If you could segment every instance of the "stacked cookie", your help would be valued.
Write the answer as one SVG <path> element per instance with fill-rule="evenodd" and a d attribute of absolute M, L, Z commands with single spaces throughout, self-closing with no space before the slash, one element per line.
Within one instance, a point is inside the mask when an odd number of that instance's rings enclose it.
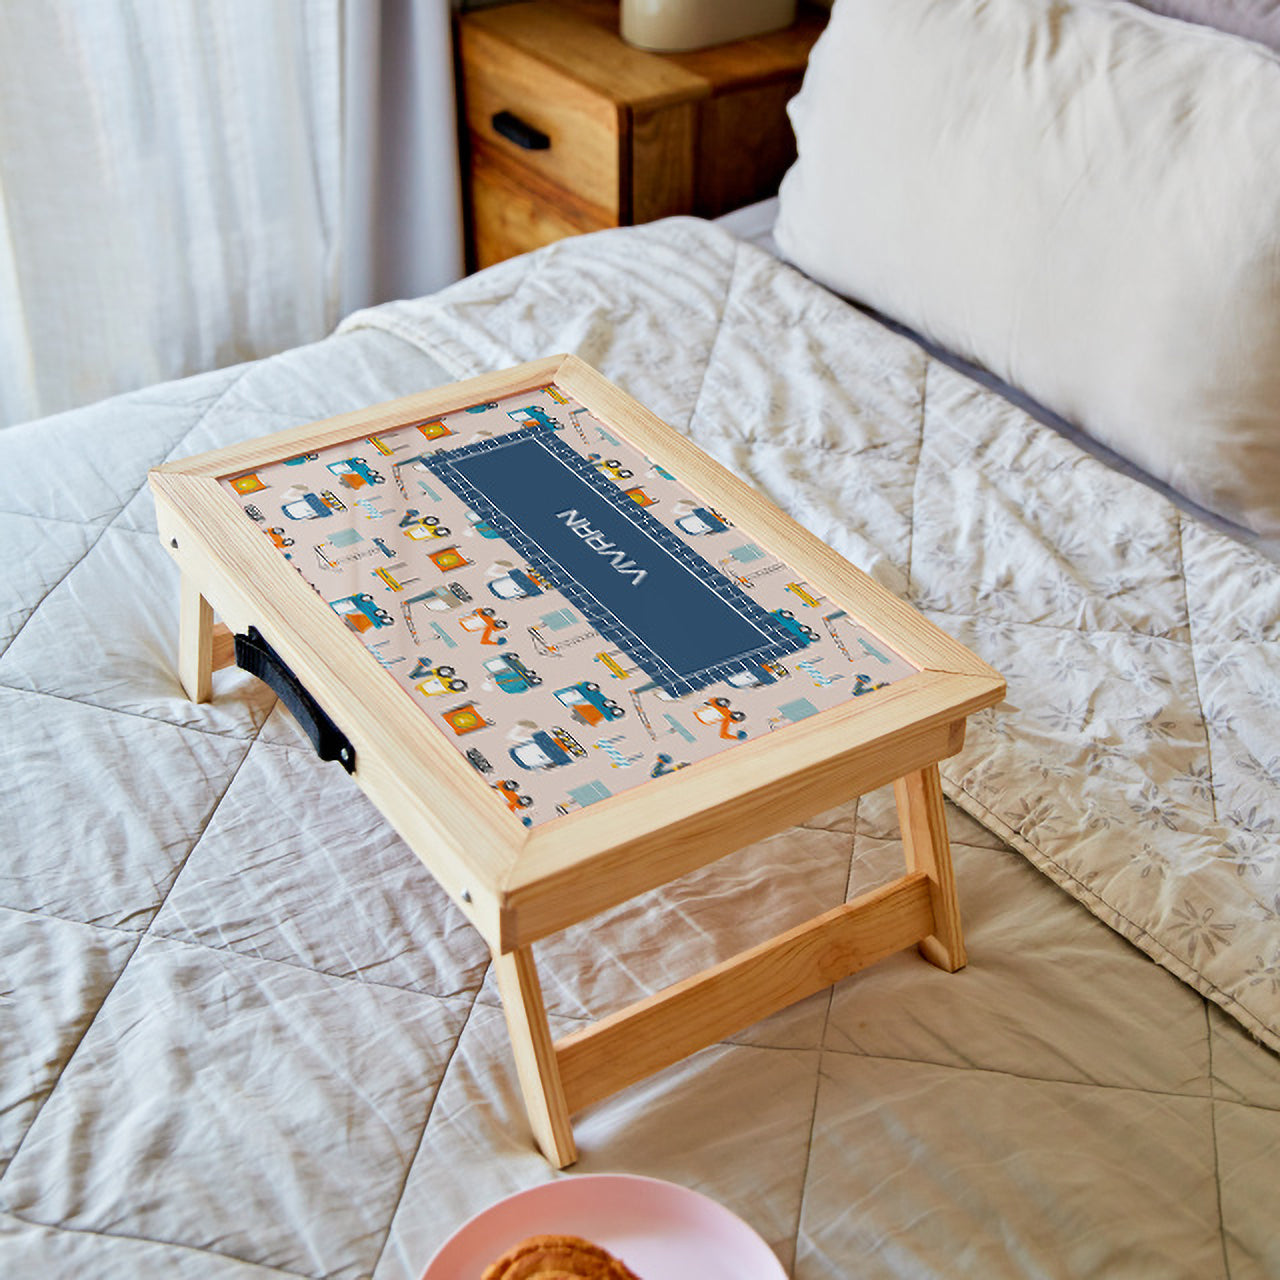
<path fill-rule="evenodd" d="M 480 1280 L 640 1280 L 631 1270 L 606 1250 L 580 1237 L 565 1235 L 539 1235 L 530 1237 L 510 1249 L 486 1268 Z"/>

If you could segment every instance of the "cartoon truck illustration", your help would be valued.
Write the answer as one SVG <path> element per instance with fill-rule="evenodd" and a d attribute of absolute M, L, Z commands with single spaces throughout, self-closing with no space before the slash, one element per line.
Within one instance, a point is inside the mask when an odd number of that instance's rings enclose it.
<path fill-rule="evenodd" d="M 516 654 L 509 653 L 487 660 L 484 664 L 484 668 L 490 675 L 500 690 L 512 694 L 524 692 L 542 683 L 541 677 L 524 665 Z"/>
<path fill-rule="evenodd" d="M 506 638 L 499 636 L 495 639 L 496 633 L 507 628 L 508 624 L 506 620 L 497 617 L 492 607 L 480 607 L 467 614 L 461 615 L 457 620 L 462 630 L 474 634 L 480 634 L 480 644 L 502 645 L 506 643 Z"/>
<path fill-rule="evenodd" d="M 711 509 L 696 506 L 693 511 L 677 519 L 674 524 L 684 533 L 695 536 L 718 533 L 730 528 L 729 522 Z"/>
<path fill-rule="evenodd" d="M 551 585 L 546 580 L 531 570 L 527 571 L 516 569 L 488 582 L 489 591 L 498 598 L 505 600 L 538 596 Z"/>
<path fill-rule="evenodd" d="M 580 682 L 553 692 L 556 699 L 569 709 L 575 719 L 589 726 L 594 726 L 608 720 L 616 720 L 625 715 L 624 708 L 601 693 L 600 686 L 593 682 Z"/>
<path fill-rule="evenodd" d="M 491 523 L 478 513 L 472 510 L 467 510 L 465 514 L 468 521 L 476 533 L 484 539 L 494 539 L 502 537 L 500 531 Z"/>
<path fill-rule="evenodd" d="M 625 466 L 621 461 L 614 459 L 605 459 L 600 453 L 587 454 L 587 461 L 606 475 L 615 479 L 628 479 L 633 478 L 634 472 Z"/>
<path fill-rule="evenodd" d="M 528 739 L 518 743 L 507 751 L 510 757 L 520 768 L 532 771 L 552 769 L 569 764 L 574 758 L 585 756 L 586 751 L 575 739 L 562 728 L 557 726 L 548 731 L 538 730 Z"/>
<path fill-rule="evenodd" d="M 377 485 L 385 482 L 385 478 L 379 473 L 375 471 L 360 457 L 351 457 L 327 464 L 327 469 L 339 478 L 342 483 L 351 489 L 358 489 L 370 485 Z"/>
<path fill-rule="evenodd" d="M 466 681 L 457 677 L 455 669 L 447 664 L 427 668 L 426 677 L 415 685 L 415 689 L 425 697 L 437 696 L 465 691 L 467 687 Z"/>
<path fill-rule="evenodd" d="M 789 675 L 789 671 L 782 664 L 765 662 L 751 664 L 743 671 L 734 673 L 726 678 L 726 683 L 736 688 L 751 688 L 765 686 Z"/>
<path fill-rule="evenodd" d="M 772 616 L 791 634 L 802 641 L 806 647 L 818 639 L 817 633 L 813 629 L 798 621 L 790 611 L 780 609 L 772 612 Z"/>
<path fill-rule="evenodd" d="M 623 490 L 623 494 L 644 508 L 656 505 L 659 500 L 651 495 L 641 486 L 634 486 Z"/>
<path fill-rule="evenodd" d="M 414 540 L 449 537 L 450 529 L 442 524 L 436 516 L 429 514 L 423 515 L 415 508 L 409 508 L 399 522 L 399 526 L 407 537 Z"/>
<path fill-rule="evenodd" d="M 492 789 L 496 790 L 507 802 L 509 811 L 517 813 L 521 809 L 530 807 L 533 803 L 533 798 L 520 792 L 519 784 L 515 781 L 509 779 L 490 784 Z"/>
<path fill-rule="evenodd" d="M 562 424 L 548 414 L 540 406 L 531 405 L 525 407 L 509 411 L 508 416 L 513 420 L 525 426 L 534 424 L 557 430 L 561 429 Z"/>
<path fill-rule="evenodd" d="M 350 629 L 360 634 L 372 629 L 379 629 L 392 625 L 393 621 L 392 615 L 378 605 L 371 596 L 365 593 L 357 593 L 329 602 L 331 608 L 342 617 Z"/>
<path fill-rule="evenodd" d="M 701 724 L 719 727 L 719 737 L 731 740 L 739 740 L 746 737 L 746 731 L 731 727 L 745 719 L 745 713 L 731 710 L 731 704 L 727 698 L 717 697 L 708 700 L 694 712 L 694 718 Z"/>
<path fill-rule="evenodd" d="M 331 508 L 317 494 L 305 492 L 298 497 L 283 504 L 282 511 L 287 518 L 294 520 L 306 520 L 326 517 L 332 514 Z"/>

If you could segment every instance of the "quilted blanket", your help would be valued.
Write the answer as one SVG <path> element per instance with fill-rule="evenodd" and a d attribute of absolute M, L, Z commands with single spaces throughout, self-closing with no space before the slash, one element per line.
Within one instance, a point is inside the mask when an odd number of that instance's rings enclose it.
<path fill-rule="evenodd" d="M 1280 1173 L 1280 836 L 1280 572 L 758 250 L 705 223 L 680 220 L 575 239 L 468 279 L 438 295 L 360 313 L 322 344 L 125 396 L 0 435 L 0 1199 L 0 1275 L 136 1280 L 418 1279 L 434 1251 L 472 1215 L 505 1196 L 551 1179 L 618 1170 L 663 1178 L 712 1195 L 752 1224 L 796 1280 L 899 1280 L 926 1275 L 1263 1278 L 1280 1274 L 1273 1191 Z M 215 673 L 212 702 L 191 705 L 175 676 L 177 575 L 157 536 L 145 471 L 162 462 L 555 352 L 575 351 L 997 667 L 1009 680 L 1008 703 L 971 721 L 966 748 L 944 767 L 970 966 L 947 976 L 908 953 L 890 959 L 584 1112 L 575 1125 L 581 1161 L 565 1175 L 549 1169 L 530 1141 L 487 948 L 338 765 L 322 763 L 266 687 L 234 668 Z M 757 844 L 537 946 L 554 1032 L 559 1035 L 869 889 L 902 867 L 892 797 L 879 791 Z"/>
<path fill-rule="evenodd" d="M 446 297 L 353 316 L 347 326 L 378 325 L 425 349 L 461 377 L 564 349 L 575 350 L 897 594 L 905 597 L 1007 676 L 1008 703 L 973 719 L 964 753 L 942 767 L 947 794 L 1131 941 L 1221 1006 L 1274 1049 L 1280 1049 L 1280 568 L 1084 453 L 1010 404 L 752 248 L 700 223 L 673 221 L 647 234 L 641 257 L 625 239 L 603 238 L 474 280 Z"/>

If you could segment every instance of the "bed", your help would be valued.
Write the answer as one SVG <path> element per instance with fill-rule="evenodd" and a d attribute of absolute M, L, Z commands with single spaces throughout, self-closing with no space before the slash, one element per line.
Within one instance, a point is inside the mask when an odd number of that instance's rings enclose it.
<path fill-rule="evenodd" d="M 652 1175 L 705 1193 L 748 1221 L 797 1280 L 939 1276 L 1280 1276 L 1280 542 L 1276 404 L 1269 439 L 1240 407 L 1255 388 L 1238 361 L 1195 366 L 1230 371 L 1242 421 L 1215 419 L 1215 450 L 1234 459 L 1211 488 L 1178 469 L 1189 445 L 1171 429 L 1145 454 L 1111 404 L 1135 399 L 1107 358 L 1136 320 L 1098 279 L 1090 298 L 1106 342 L 1076 355 L 1073 387 L 1035 349 L 1032 309 L 1072 306 L 1046 277 L 1020 303 L 1018 341 L 983 326 L 1010 310 L 979 251 L 985 317 L 969 280 L 922 292 L 923 264 L 958 255 L 933 224 L 893 252 L 867 176 L 876 148 L 828 166 L 812 126 L 825 76 L 819 60 L 796 116 L 802 157 L 778 203 L 718 225 L 684 218 L 566 240 L 423 297 L 354 314 L 326 341 L 10 429 L 0 437 L 6 553 L 0 660 L 4 848 L 0 882 L 0 1272 L 11 1276 L 415 1279 L 460 1224 L 503 1197 L 550 1180 L 608 1171 Z M 1007 702 L 972 719 L 964 750 L 942 766 L 970 964 L 952 977 L 904 953 L 734 1036 L 581 1115 L 578 1164 L 559 1174 L 532 1147 L 485 945 L 340 768 L 322 762 L 265 686 L 233 668 L 216 672 L 212 702 L 191 704 L 176 677 L 176 573 L 157 538 L 146 471 L 176 458 L 563 350 L 580 355 L 1002 671 Z M 890 792 L 862 796 L 537 947 L 555 1030 L 569 1029 L 891 878 L 902 860 Z M 970 24 L 939 39 L 988 39 L 1001 12 L 1036 65 L 1102 38 L 1113 68 L 1152 41 L 1199 66 L 1228 61 L 1233 102 L 1248 89 L 1277 142 L 1280 62 L 1258 44 L 1119 4 L 967 3 Z M 840 40 L 923 42 L 912 15 L 946 23 L 933 0 L 838 4 L 826 65 L 847 65 Z M 1280 361 L 1264 306 L 1277 261 L 1253 248 L 1251 355 Z M 850 180 L 875 252 L 823 238 L 850 235 L 849 194 L 820 187 Z M 1174 396 L 1179 372 L 1164 369 L 1156 395 Z"/>

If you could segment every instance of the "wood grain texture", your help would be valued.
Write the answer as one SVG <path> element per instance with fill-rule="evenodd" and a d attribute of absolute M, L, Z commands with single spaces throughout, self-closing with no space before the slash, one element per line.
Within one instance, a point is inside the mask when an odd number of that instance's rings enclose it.
<path fill-rule="evenodd" d="M 786 118 L 786 105 L 801 86 L 798 76 L 780 81 L 741 87 L 733 92 L 717 95 L 698 105 L 694 198 L 691 213 L 711 219 L 774 195 L 797 154 L 792 130 L 779 126 Z"/>
<path fill-rule="evenodd" d="M 215 671 L 227 668 L 235 665 L 235 656 L 234 635 L 224 623 L 216 622 L 213 627 L 212 646 L 212 666 Z"/>
<path fill-rule="evenodd" d="M 534 829 L 503 885 L 501 935 L 506 947 L 531 942 L 629 899 L 904 774 L 954 752 L 962 740 L 948 707 L 933 723 L 900 723 L 897 708 L 912 705 L 901 697 L 846 716 L 840 707 L 680 770 Z M 926 674 L 890 685 L 884 696 L 915 679 L 937 688 L 942 677 Z M 680 786 L 665 785 L 679 777 Z"/>
<path fill-rule="evenodd" d="M 693 207 L 697 176 L 695 164 L 695 137 L 697 121 L 694 104 L 678 104 L 654 110 L 632 109 L 630 116 L 630 156 L 628 222 L 637 223 L 689 212 Z"/>
<path fill-rule="evenodd" d="M 467 129 L 480 144 L 499 151 L 555 187 L 609 213 L 616 222 L 623 212 L 621 189 L 620 110 L 617 104 L 542 56 L 535 56 L 489 31 L 483 23 L 467 21 L 460 24 L 463 105 Z M 551 145 L 544 150 L 525 150 L 493 129 L 492 116 L 506 110 L 548 135 Z"/>
<path fill-rule="evenodd" d="M 895 795 L 903 839 L 907 868 L 927 874 L 935 928 L 920 944 L 921 954 L 932 963 L 948 972 L 953 972 L 965 966 L 966 956 L 955 880 L 938 767 L 934 764 L 895 780 Z"/>
<path fill-rule="evenodd" d="M 581 92 L 619 107 L 650 109 L 703 96 L 711 91 L 704 77 L 671 60 L 629 46 L 618 36 L 616 7 L 611 24 L 593 21 L 582 5 L 535 0 L 531 3 L 512 4 L 469 12 L 459 23 L 462 33 L 474 32 L 506 47 L 511 56 L 520 55 L 543 66 L 547 72 L 572 82 Z"/>
<path fill-rule="evenodd" d="M 181 683 L 191 701 L 201 703 L 209 701 L 212 695 L 213 647 L 213 610 L 197 584 L 185 573 L 180 581 L 178 672 Z"/>
<path fill-rule="evenodd" d="M 470 171 L 472 257 L 477 270 L 570 236 L 618 225 L 618 211 L 593 205 L 576 194 L 557 189 L 544 182 L 536 173 L 524 170 L 494 150 L 473 140 Z"/>
<path fill-rule="evenodd" d="M 927 878 L 917 872 L 834 909 L 561 1039 L 555 1046 L 561 1084 L 569 1111 L 573 1113 L 887 956 L 919 942 L 934 927 Z"/>
<path fill-rule="evenodd" d="M 546 1158 L 559 1169 L 571 1164 L 578 1158 L 570 1118 L 532 953 L 527 947 L 510 953 L 494 952 L 493 960 L 519 1080 L 534 1138 Z"/>
<path fill-rule="evenodd" d="M 229 477 L 312 450 L 317 450 L 418 421 L 427 421 L 441 414 L 547 385 L 556 378 L 566 356 L 556 355 L 306 424 L 158 466 L 149 474 L 159 477 L 170 475 L 214 477 Z"/>

